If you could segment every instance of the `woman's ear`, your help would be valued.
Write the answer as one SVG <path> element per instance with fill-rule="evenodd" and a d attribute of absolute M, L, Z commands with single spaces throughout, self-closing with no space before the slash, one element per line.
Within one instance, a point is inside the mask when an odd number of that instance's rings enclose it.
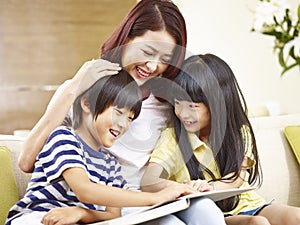
<path fill-rule="evenodd" d="M 83 112 L 87 113 L 91 113 L 90 106 L 90 102 L 89 104 L 88 100 L 86 96 L 83 96 L 81 99 L 81 107 Z"/>

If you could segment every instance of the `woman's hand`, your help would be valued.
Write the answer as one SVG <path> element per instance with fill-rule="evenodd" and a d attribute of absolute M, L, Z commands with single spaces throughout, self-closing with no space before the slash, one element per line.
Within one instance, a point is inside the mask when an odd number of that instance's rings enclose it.
<path fill-rule="evenodd" d="M 210 191 L 214 190 L 214 189 L 213 185 L 209 184 L 206 180 L 197 179 L 199 180 L 185 180 L 183 183 L 188 185 L 196 190 L 200 192 Z"/>
<path fill-rule="evenodd" d="M 117 74 L 121 69 L 120 65 L 117 63 L 112 63 L 106 60 L 100 59 L 94 60 L 93 58 L 93 60 L 85 62 L 78 71 L 75 75 L 71 81 L 77 83 L 78 87 L 76 91 L 76 96 L 78 96 L 90 87 L 100 78 L 105 77 L 103 76 L 113 75 Z"/>

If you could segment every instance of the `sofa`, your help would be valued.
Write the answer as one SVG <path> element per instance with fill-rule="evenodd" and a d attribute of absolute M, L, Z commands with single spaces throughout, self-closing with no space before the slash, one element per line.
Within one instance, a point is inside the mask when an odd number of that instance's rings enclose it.
<path fill-rule="evenodd" d="M 289 115 L 269 116 L 249 118 L 254 129 L 263 173 L 263 185 L 257 190 L 259 194 L 263 196 L 266 200 L 278 203 L 287 204 L 300 207 L 300 167 L 296 157 L 292 150 L 291 145 L 285 135 L 284 130 L 287 126 L 295 126 L 300 125 L 300 114 L 293 114 Z M 17 135 L 0 135 L 0 150 L 1 164 L 0 162 L 1 172 L 0 177 L 1 181 L 0 194 L 0 213 L 0 225 L 4 224 L 5 218 L 8 210 L 18 199 L 24 195 L 27 183 L 30 178 L 30 174 L 26 174 L 21 171 L 17 164 L 17 159 L 25 138 Z M 298 129 L 296 136 L 300 137 L 300 129 Z"/>

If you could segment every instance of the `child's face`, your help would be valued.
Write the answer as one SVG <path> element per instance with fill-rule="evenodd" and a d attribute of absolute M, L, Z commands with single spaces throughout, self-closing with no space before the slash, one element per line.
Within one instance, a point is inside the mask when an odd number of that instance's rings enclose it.
<path fill-rule="evenodd" d="M 116 139 L 117 139 L 127 131 L 134 117 L 134 113 L 126 108 L 118 108 L 115 106 L 110 106 L 104 111 L 100 114 L 98 114 L 98 116 L 96 120 L 94 120 L 95 126 L 95 139 L 98 140 L 99 144 L 105 147 L 111 147 Z"/>
<path fill-rule="evenodd" d="M 184 101 L 180 101 L 176 99 L 175 99 L 174 103 L 175 109 L 175 113 L 176 115 L 184 125 L 186 130 L 189 132 L 194 132 L 192 133 L 198 132 L 202 129 L 206 128 L 206 127 L 210 126 L 210 113 L 208 107 L 203 103 L 199 103 Z"/>

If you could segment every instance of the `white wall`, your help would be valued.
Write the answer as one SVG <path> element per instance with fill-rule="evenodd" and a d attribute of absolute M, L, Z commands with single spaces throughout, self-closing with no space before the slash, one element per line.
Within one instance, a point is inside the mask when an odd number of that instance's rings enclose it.
<path fill-rule="evenodd" d="M 178 0 L 174 2 L 178 5 L 186 19 L 188 34 L 188 51 L 197 54 L 212 53 L 217 55 L 226 61 L 232 68 L 237 78 L 250 109 L 260 105 L 274 102 L 279 104 L 281 114 L 294 113 L 300 112 L 300 68 L 295 68 L 289 71 L 281 78 L 281 68 L 278 62 L 277 55 L 273 53 L 272 44 L 274 38 L 256 33 L 250 31 L 252 27 L 253 17 L 251 10 L 259 0 L 254 1 L 250 0 L 243 1 L 239 0 Z M 298 0 L 288 0 L 293 7 L 295 12 Z"/>

